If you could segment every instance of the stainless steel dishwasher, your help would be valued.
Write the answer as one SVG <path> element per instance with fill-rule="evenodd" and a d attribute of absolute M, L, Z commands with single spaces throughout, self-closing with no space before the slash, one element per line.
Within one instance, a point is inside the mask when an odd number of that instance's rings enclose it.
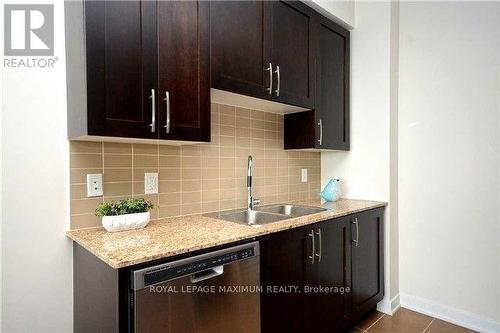
<path fill-rule="evenodd" d="M 134 271 L 131 274 L 133 300 L 129 306 L 134 320 L 131 325 L 136 333 L 154 332 L 171 333 L 256 333 L 260 332 L 260 287 L 259 242 L 252 242 L 215 251 Z"/>

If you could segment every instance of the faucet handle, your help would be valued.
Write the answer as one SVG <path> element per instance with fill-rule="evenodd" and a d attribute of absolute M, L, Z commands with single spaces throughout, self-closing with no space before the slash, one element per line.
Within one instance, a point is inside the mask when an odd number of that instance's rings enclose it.
<path fill-rule="evenodd" d="M 258 205 L 262 202 L 261 201 L 260 199 L 256 199 L 252 198 L 252 204 L 254 205 Z"/>

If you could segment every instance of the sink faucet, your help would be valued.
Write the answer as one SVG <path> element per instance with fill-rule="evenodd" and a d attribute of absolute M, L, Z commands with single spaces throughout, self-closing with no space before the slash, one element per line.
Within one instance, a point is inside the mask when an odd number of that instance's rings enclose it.
<path fill-rule="evenodd" d="M 248 156 L 247 177 L 247 190 L 248 194 L 247 201 L 247 209 L 252 210 L 254 206 L 260 203 L 260 199 L 254 199 L 252 195 L 252 166 L 253 162 L 251 154 L 250 156 Z"/>

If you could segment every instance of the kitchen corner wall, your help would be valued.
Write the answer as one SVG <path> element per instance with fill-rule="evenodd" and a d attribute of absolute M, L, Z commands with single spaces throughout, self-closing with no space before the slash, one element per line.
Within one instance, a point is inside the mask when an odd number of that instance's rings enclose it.
<path fill-rule="evenodd" d="M 391 74 L 392 66 L 390 57 L 393 45 L 391 38 L 391 11 L 396 2 L 366 2 L 356 2 L 356 29 L 351 31 L 351 150 L 347 152 L 334 151 L 322 153 L 322 180 L 324 185 L 332 178 L 340 178 L 344 197 L 354 199 L 367 199 L 390 202 L 385 211 L 384 227 L 385 231 L 385 298 L 379 305 L 378 309 L 391 314 L 397 304 L 398 286 L 398 267 L 393 260 L 398 257 L 397 228 L 393 225 L 398 222 L 391 219 L 393 204 L 390 200 L 391 188 L 391 159 L 398 154 L 391 149 L 391 113 Z"/>
<path fill-rule="evenodd" d="M 131 197 L 144 197 L 152 201 L 155 206 L 152 212 L 153 219 L 239 208 L 245 207 L 247 198 L 246 185 L 247 161 L 248 155 L 252 155 L 254 160 L 254 197 L 262 199 L 262 204 L 319 200 L 320 182 L 320 152 L 287 151 L 283 150 L 283 116 L 275 114 L 224 105 L 212 104 L 211 110 L 212 122 L 212 143 L 180 146 L 172 146 L 153 144 L 135 144 L 88 142 L 70 142 L 71 221 L 71 229 L 100 226 L 100 221 L 94 214 L 95 207 L 104 200 L 113 200 Z M 103 173 L 104 183 L 104 197 L 94 198 L 86 198 L 86 176 L 90 173 Z M 144 176 L 145 172 L 159 172 L 159 194 L 144 195 Z M 308 168 L 308 182 L 301 183 L 301 168 Z"/>
<path fill-rule="evenodd" d="M 47 0 L 42 2 L 54 7 L 54 56 L 58 58 L 53 68 L 0 68 L 1 103 L 2 201 L 1 234 L 2 313 L 1 332 L 73 332 L 72 242 L 65 236 L 69 223 L 69 157 L 68 153 L 64 37 L 64 1 Z M 0 17 L 3 17 L 3 4 L 0 8 Z M 4 27 L 1 23 L 0 36 Z M 19 0 L 12 3 L 24 3 Z"/>
<path fill-rule="evenodd" d="M 499 178 L 500 42 L 500 2 L 448 2 L 401 2 L 400 27 L 399 145 L 400 261 L 401 304 L 428 313 L 439 310 L 442 318 L 480 332 L 500 332 L 500 214 Z"/>

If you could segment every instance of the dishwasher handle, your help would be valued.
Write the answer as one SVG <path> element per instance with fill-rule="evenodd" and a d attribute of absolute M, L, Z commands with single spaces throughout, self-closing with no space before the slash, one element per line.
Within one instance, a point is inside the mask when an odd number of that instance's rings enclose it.
<path fill-rule="evenodd" d="M 191 278 L 190 276 L 191 283 L 197 283 L 223 274 L 224 272 L 224 266 L 220 265 L 222 266 L 217 266 L 210 269 L 198 272 L 191 274 Z"/>
<path fill-rule="evenodd" d="M 182 277 L 185 277 L 194 283 L 220 275 L 224 272 L 223 266 L 242 260 L 247 260 L 253 258 L 258 258 L 260 254 L 258 241 L 238 245 L 193 256 L 135 270 L 131 270 L 131 289 L 138 290 L 161 283 Z"/>

